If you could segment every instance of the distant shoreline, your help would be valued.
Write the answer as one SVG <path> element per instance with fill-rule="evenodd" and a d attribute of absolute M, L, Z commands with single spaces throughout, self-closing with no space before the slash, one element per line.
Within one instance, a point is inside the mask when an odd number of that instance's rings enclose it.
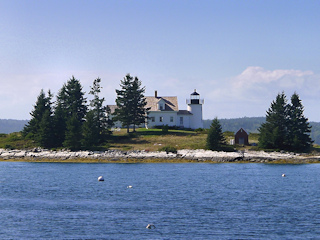
<path fill-rule="evenodd" d="M 76 152 L 66 151 L 54 151 L 38 149 L 30 150 L 10 150 L 0 149 L 0 162 L 37 162 L 76 163 L 258 163 L 281 164 L 295 164 L 316 163 L 320 163 L 320 155 L 314 155 L 316 156 L 291 153 L 266 152 L 262 151 L 229 152 L 219 152 L 201 149 L 195 150 L 190 150 L 186 149 L 177 151 L 177 153 L 156 152 L 142 151 L 128 151 L 110 150 L 103 152 L 80 151 Z"/>

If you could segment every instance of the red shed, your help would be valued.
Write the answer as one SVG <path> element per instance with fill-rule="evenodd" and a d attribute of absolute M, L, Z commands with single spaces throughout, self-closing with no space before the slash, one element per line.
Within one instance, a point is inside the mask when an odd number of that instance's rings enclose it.
<path fill-rule="evenodd" d="M 240 128 L 240 129 L 235 135 L 235 144 L 244 145 L 249 145 L 248 136 L 247 132 L 242 128 Z"/>

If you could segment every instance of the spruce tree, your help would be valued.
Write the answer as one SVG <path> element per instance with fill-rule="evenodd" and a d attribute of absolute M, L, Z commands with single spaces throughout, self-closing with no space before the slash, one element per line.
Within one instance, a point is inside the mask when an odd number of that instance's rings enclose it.
<path fill-rule="evenodd" d="M 146 108 L 147 102 L 145 96 L 144 98 L 145 87 L 141 87 L 141 81 L 136 77 L 135 77 L 132 84 L 132 90 L 133 94 L 132 103 L 134 107 L 131 110 L 133 129 L 134 133 L 135 131 L 135 127 L 140 125 L 141 124 L 145 123 L 146 119 L 146 115 L 150 108 Z"/>
<path fill-rule="evenodd" d="M 226 146 L 226 141 L 223 134 L 222 129 L 222 128 L 218 119 L 216 117 L 212 122 L 208 132 L 206 144 L 207 149 L 216 151 L 220 151 L 224 149 Z"/>
<path fill-rule="evenodd" d="M 65 139 L 66 126 L 67 121 L 66 112 L 62 105 L 62 103 L 58 102 L 55 108 L 55 110 L 53 118 L 53 125 L 55 130 L 54 133 L 54 145 L 55 147 L 59 147 L 63 146 L 63 143 Z"/>
<path fill-rule="evenodd" d="M 84 96 L 84 92 L 82 91 L 82 87 L 79 80 L 75 79 L 74 75 L 72 77 L 67 83 L 65 87 L 65 97 L 64 95 L 65 101 L 65 105 L 67 116 L 68 118 L 73 116 L 75 113 L 79 122 L 83 122 L 87 111 L 86 99 Z"/>
<path fill-rule="evenodd" d="M 96 122 L 95 114 L 93 110 L 89 110 L 91 111 L 88 111 L 84 122 L 82 128 L 83 135 L 82 144 L 83 148 L 87 150 L 91 150 L 95 148 L 95 147 L 99 145 L 99 129 Z"/>
<path fill-rule="evenodd" d="M 78 80 L 73 76 L 67 83 L 63 85 L 57 97 L 57 101 L 54 122 L 55 126 L 60 130 L 56 134 L 57 143 L 62 143 L 63 146 L 74 150 L 80 149 L 81 145 L 81 141 L 82 127 L 87 110 L 86 99 L 79 80 Z M 74 137 L 74 139 L 70 138 Z"/>
<path fill-rule="evenodd" d="M 259 147 L 267 149 L 286 149 L 288 145 L 287 137 L 288 131 L 288 107 L 286 97 L 283 91 L 282 93 L 277 95 L 276 100 L 272 102 L 270 107 L 267 112 L 266 118 L 266 122 L 261 125 L 259 129 L 260 134 L 259 139 Z"/>
<path fill-rule="evenodd" d="M 34 105 L 34 109 L 30 114 L 32 118 L 24 128 L 22 132 L 25 137 L 32 139 L 36 142 L 41 145 L 42 144 L 44 140 L 43 139 L 47 138 L 52 135 L 53 128 L 49 128 L 43 129 L 44 125 L 40 123 L 45 121 L 43 119 L 44 117 L 47 121 L 51 121 L 51 119 L 52 109 L 51 104 L 52 95 L 49 89 L 47 97 L 42 88 L 39 95 L 37 98 L 36 104 Z"/>
<path fill-rule="evenodd" d="M 287 104 L 286 95 L 282 92 L 282 94 L 278 94 L 276 100 L 271 103 L 271 107 L 268 109 L 266 117 L 266 122 L 261 125 L 259 129 L 260 134 L 259 139 L 259 147 L 266 149 L 273 149 L 294 151 L 301 152 L 305 152 L 309 151 L 311 147 L 313 142 L 310 137 L 311 127 L 309 126 L 308 119 L 304 117 L 303 113 L 304 109 L 301 103 L 301 101 L 297 93 L 294 93 L 291 98 L 291 104 Z"/>
<path fill-rule="evenodd" d="M 289 113 L 288 134 L 289 150 L 294 151 L 303 152 L 307 152 L 309 151 L 311 147 L 313 142 L 310 136 L 311 128 L 311 126 L 309 126 L 308 119 L 304 116 L 303 111 L 304 113 L 304 108 L 302 104 L 298 94 L 294 93 L 291 98 L 291 104 L 289 107 Z"/>
<path fill-rule="evenodd" d="M 38 138 L 39 145 L 45 148 L 51 148 L 55 146 L 54 140 L 55 142 L 54 135 L 53 120 L 51 111 L 48 108 L 43 115 L 39 125 Z"/>
<path fill-rule="evenodd" d="M 130 74 L 127 74 L 123 80 L 121 80 L 121 90 L 116 90 L 117 96 L 116 102 L 117 108 L 115 111 L 115 119 L 123 123 L 121 124 L 127 128 L 127 134 L 129 131 L 130 125 L 134 125 L 133 126 L 135 132 L 135 126 L 145 122 L 147 115 L 147 111 L 149 110 L 145 108 L 146 104 L 146 100 L 144 96 L 145 87 L 141 88 L 141 83 L 137 77 L 133 78 Z"/>
<path fill-rule="evenodd" d="M 75 112 L 67 121 L 66 133 L 64 143 L 63 141 L 63 146 L 73 151 L 75 150 L 79 150 L 81 149 L 82 131 L 81 132 L 82 125 L 78 118 L 78 116 Z"/>
<path fill-rule="evenodd" d="M 107 138 L 111 133 L 110 129 L 112 124 L 112 123 L 107 117 L 107 106 L 103 105 L 105 99 L 98 97 L 102 87 L 100 85 L 101 80 L 102 79 L 98 78 L 94 80 L 93 85 L 89 94 L 93 95 L 93 99 L 90 101 L 90 105 L 91 109 L 87 114 L 83 126 L 83 134 L 84 136 L 83 143 L 86 148 L 91 147 L 97 146 L 105 142 Z"/>

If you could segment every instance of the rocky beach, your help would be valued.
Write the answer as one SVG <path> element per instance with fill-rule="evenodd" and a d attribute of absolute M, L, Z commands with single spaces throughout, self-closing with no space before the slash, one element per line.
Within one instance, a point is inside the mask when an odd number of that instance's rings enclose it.
<path fill-rule="evenodd" d="M 320 155 L 310 155 L 293 153 L 281 152 L 249 151 L 227 152 L 220 152 L 200 149 L 196 150 L 179 150 L 175 153 L 161 151 L 153 152 L 136 150 L 130 151 L 110 150 L 101 152 L 85 151 L 77 151 L 75 152 L 64 150 L 55 151 L 37 148 L 30 150 L 14 150 L 0 149 L 0 161 L 14 161 L 37 162 L 107 162 L 119 163 L 150 162 L 173 162 L 177 163 L 182 162 L 200 162 L 223 163 L 232 162 L 247 163 L 251 162 L 256 163 L 320 163 Z"/>

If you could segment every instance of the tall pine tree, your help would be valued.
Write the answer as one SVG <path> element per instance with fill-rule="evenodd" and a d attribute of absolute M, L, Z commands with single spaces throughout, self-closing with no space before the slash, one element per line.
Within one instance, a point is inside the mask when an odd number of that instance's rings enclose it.
<path fill-rule="evenodd" d="M 94 80 L 93 85 L 89 94 L 93 95 L 93 99 L 90 101 L 90 105 L 91 109 L 87 114 L 83 126 L 83 141 L 84 147 L 89 148 L 97 146 L 104 143 L 107 139 L 111 132 L 110 130 L 112 123 L 107 117 L 107 106 L 103 105 L 105 99 L 99 97 L 100 92 L 102 87 L 100 85 L 101 80 L 102 79 L 98 78 Z"/>
<path fill-rule="evenodd" d="M 307 152 L 309 151 L 311 147 L 313 142 L 310 136 L 311 128 L 311 127 L 308 122 L 308 119 L 304 116 L 303 111 L 304 113 L 304 108 L 302 104 L 298 94 L 294 93 L 291 98 L 291 104 L 289 107 L 289 113 L 288 134 L 289 150 L 294 151 L 303 152 Z"/>
<path fill-rule="evenodd" d="M 283 91 L 282 94 L 278 94 L 276 100 L 271 103 L 271 107 L 268 109 L 266 117 L 266 122 L 261 125 L 259 129 L 260 134 L 259 139 L 259 147 L 266 149 L 273 149 L 286 150 L 300 152 L 305 152 L 309 151 L 313 143 L 310 136 L 311 128 L 308 123 L 308 119 L 304 117 L 303 112 L 304 110 L 299 97 L 297 93 L 294 93 L 291 98 L 291 104 L 287 104 L 286 96 Z"/>
<path fill-rule="evenodd" d="M 117 108 L 115 111 L 115 120 L 123 123 L 121 124 L 127 128 L 127 134 L 129 131 L 130 125 L 133 125 L 133 131 L 135 131 L 135 126 L 140 125 L 138 124 L 144 123 L 147 116 L 147 111 L 150 110 L 145 108 L 146 104 L 146 100 L 144 96 L 145 87 L 141 88 L 141 83 L 137 77 L 133 78 L 130 74 L 127 74 L 123 80 L 121 80 L 121 90 L 116 90 L 117 96 L 116 102 Z"/>
<path fill-rule="evenodd" d="M 135 131 L 135 127 L 140 125 L 141 124 L 145 123 L 146 119 L 146 115 L 150 108 L 146 109 L 147 102 L 145 96 L 144 98 L 145 87 L 141 87 L 141 81 L 136 77 L 135 77 L 132 83 L 132 93 L 133 91 L 132 103 L 134 107 L 131 110 L 133 129 L 134 133 Z"/>
<path fill-rule="evenodd" d="M 32 139 L 40 145 L 45 147 L 49 147 L 52 145 L 49 142 L 53 134 L 53 130 L 52 126 L 47 125 L 46 122 L 51 122 L 52 118 L 52 109 L 51 104 L 52 95 L 49 89 L 47 97 L 43 89 L 41 89 L 40 93 L 34 106 L 34 110 L 30 114 L 32 118 L 24 128 L 23 131 L 23 135 L 28 138 Z"/>
<path fill-rule="evenodd" d="M 288 116 L 287 118 L 288 112 L 287 101 L 284 92 L 277 94 L 276 100 L 272 102 L 270 107 L 267 112 L 266 118 L 266 122 L 261 125 L 259 129 L 260 134 L 259 139 L 259 147 L 267 149 L 287 149 L 287 132 Z"/>
<path fill-rule="evenodd" d="M 226 141 L 223 134 L 222 129 L 222 128 L 218 119 L 216 117 L 212 122 L 208 132 L 206 144 L 207 149 L 216 151 L 220 151 L 224 149 L 226 146 Z"/>
<path fill-rule="evenodd" d="M 81 148 L 82 126 L 87 110 L 86 99 L 79 80 L 78 80 L 73 76 L 67 83 L 63 85 L 62 89 L 61 89 L 57 98 L 57 108 L 58 112 L 56 111 L 59 115 L 55 115 L 55 123 L 61 130 L 65 129 L 64 133 L 60 133 L 58 137 L 59 141 L 63 140 L 63 146 L 71 149 L 76 150 Z"/>

